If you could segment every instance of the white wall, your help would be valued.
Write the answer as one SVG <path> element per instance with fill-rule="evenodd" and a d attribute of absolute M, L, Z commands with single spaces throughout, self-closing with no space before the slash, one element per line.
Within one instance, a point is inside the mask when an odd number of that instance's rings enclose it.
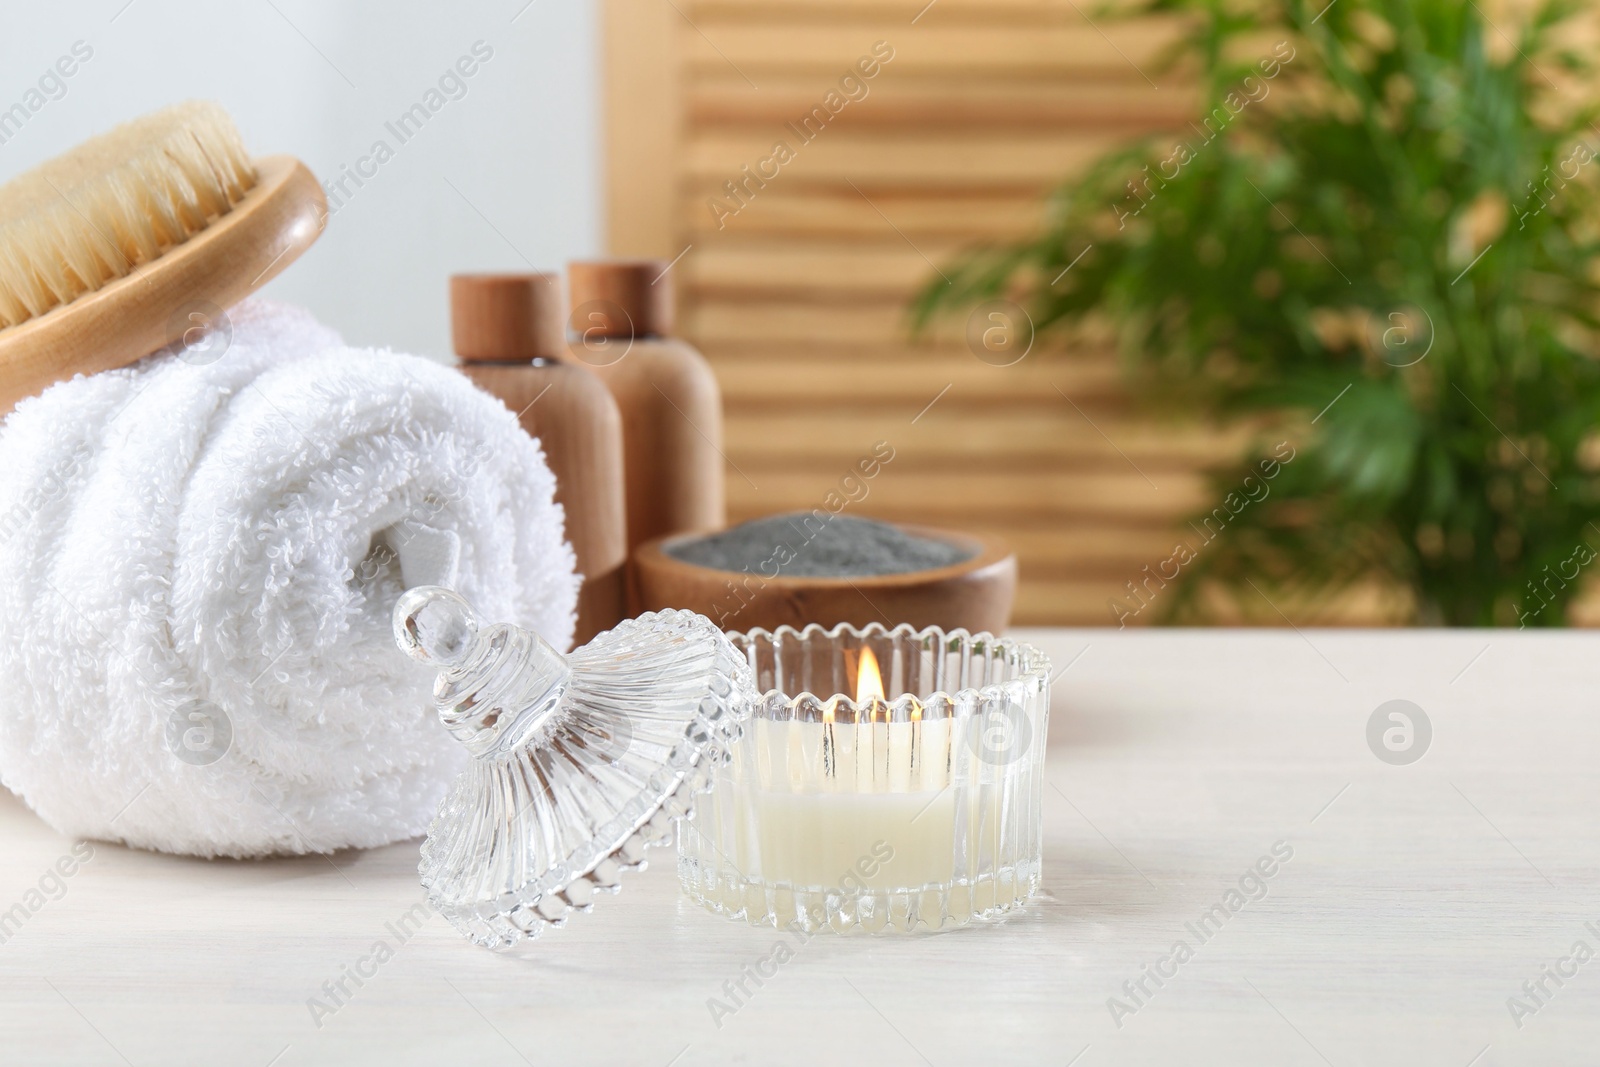
<path fill-rule="evenodd" d="M 325 182 L 356 163 L 382 138 L 395 153 L 337 209 L 319 243 L 267 287 L 266 294 L 305 305 L 354 342 L 442 357 L 449 353 L 447 277 L 456 271 L 552 269 L 600 250 L 596 15 L 593 0 L 344 0 L 334 3 L 311 0 L 133 0 L 97 0 L 93 3 L 7 5 L 0 40 L 0 110 L 16 102 L 80 39 L 94 54 L 0 151 L 0 180 L 11 176 L 118 122 L 184 98 L 216 98 L 232 113 L 252 154 L 296 154 Z M 480 40 L 493 53 L 424 126 L 404 145 L 385 126 L 425 95 Z"/>

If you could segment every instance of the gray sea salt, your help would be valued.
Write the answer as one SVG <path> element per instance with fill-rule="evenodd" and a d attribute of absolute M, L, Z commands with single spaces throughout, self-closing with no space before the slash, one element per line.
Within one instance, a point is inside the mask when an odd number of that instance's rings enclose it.
<path fill-rule="evenodd" d="M 757 574 L 766 577 L 861 577 L 895 574 L 945 567 L 970 559 L 973 553 L 957 545 L 913 535 L 893 525 L 873 520 L 837 515 L 823 525 L 810 513 L 798 512 L 754 520 L 706 537 L 680 542 L 667 548 L 668 555 L 686 563 L 719 570 Z M 775 576 L 772 572 L 780 543 L 787 546 L 793 556 Z"/>

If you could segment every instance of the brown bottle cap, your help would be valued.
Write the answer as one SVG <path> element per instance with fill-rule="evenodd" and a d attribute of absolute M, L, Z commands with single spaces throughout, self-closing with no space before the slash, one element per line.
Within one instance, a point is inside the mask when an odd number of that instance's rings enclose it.
<path fill-rule="evenodd" d="M 560 358 L 566 355 L 563 312 L 558 274 L 458 274 L 450 277 L 451 320 L 453 345 L 458 358 L 468 362 L 502 362 Z"/>
<path fill-rule="evenodd" d="M 567 265 L 573 329 L 579 333 L 612 337 L 666 336 L 671 333 L 674 323 L 674 297 L 669 270 L 670 262 L 663 259 L 636 259 L 630 260 L 575 261 Z"/>

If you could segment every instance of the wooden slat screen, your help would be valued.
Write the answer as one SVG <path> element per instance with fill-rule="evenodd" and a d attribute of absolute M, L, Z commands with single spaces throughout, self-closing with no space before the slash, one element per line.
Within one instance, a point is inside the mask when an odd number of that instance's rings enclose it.
<path fill-rule="evenodd" d="M 975 241 L 1018 237 L 1038 225 L 1046 194 L 1074 169 L 1129 134 L 1182 125 L 1195 105 L 1182 84 L 1154 85 L 1141 71 L 1175 31 L 1163 22 L 1093 24 L 1068 0 L 818 0 L 612 0 L 607 15 L 610 244 L 614 253 L 676 256 L 683 333 L 712 359 L 726 392 L 731 520 L 815 506 L 876 440 L 889 440 L 897 453 L 853 513 L 996 532 L 1012 540 L 1022 564 L 1018 624 L 1106 624 L 1109 600 L 1145 567 L 1169 556 L 1180 520 L 1205 500 L 1201 469 L 1225 456 L 1233 442 L 1197 426 L 1157 425 L 1131 411 L 1109 348 L 1066 354 L 1040 346 L 1014 367 L 990 367 L 968 351 L 959 321 L 924 344 L 908 340 L 905 305 L 951 254 Z M 866 89 L 805 143 L 792 129 L 880 41 L 894 51 Z M 731 217 L 708 206 L 713 197 L 732 208 L 725 186 L 768 157 L 779 140 L 794 153 Z"/>

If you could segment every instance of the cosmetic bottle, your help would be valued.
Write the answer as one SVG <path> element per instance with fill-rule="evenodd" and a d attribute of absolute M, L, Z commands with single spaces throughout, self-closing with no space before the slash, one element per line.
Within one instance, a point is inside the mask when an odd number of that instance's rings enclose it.
<path fill-rule="evenodd" d="M 541 446 L 556 482 L 555 500 L 564 508 L 566 538 L 573 547 L 582 581 L 577 608 L 575 645 L 581 645 L 625 617 L 627 539 L 622 425 L 618 406 L 602 382 L 582 368 L 567 361 L 560 276 L 548 274 L 469 274 L 452 276 L 450 289 L 453 345 L 464 371 L 476 384 L 500 398 Z"/>
<path fill-rule="evenodd" d="M 715 530 L 725 526 L 723 427 L 720 389 L 706 358 L 683 340 L 672 337 L 674 298 L 668 263 L 662 259 L 570 262 L 568 272 L 572 313 L 568 320 L 571 356 L 606 384 L 622 415 L 629 551 L 649 539 L 682 532 Z"/>

